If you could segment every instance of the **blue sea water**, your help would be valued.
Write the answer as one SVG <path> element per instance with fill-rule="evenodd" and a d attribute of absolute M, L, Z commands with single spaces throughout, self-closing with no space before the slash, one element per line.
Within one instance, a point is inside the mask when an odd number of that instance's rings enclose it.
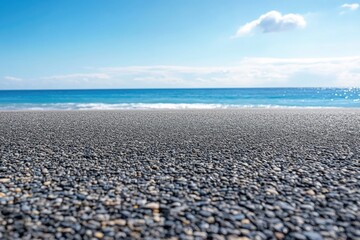
<path fill-rule="evenodd" d="M 114 109 L 200 109 L 253 107 L 264 108 L 299 107 L 325 108 L 329 107 L 350 108 L 360 108 L 360 88 L 244 88 L 233 88 L 231 89 L 128 89 L 106 90 L 0 90 L 0 110 L 69 110 Z"/>

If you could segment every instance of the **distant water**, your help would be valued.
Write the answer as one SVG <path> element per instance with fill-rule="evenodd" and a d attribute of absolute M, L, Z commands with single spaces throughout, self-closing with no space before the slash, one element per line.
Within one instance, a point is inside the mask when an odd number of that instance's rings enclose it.
<path fill-rule="evenodd" d="M 239 88 L 237 89 L 144 89 L 100 90 L 0 90 L 0 110 L 71 110 L 104 109 L 202 109 L 255 107 L 260 108 L 303 107 L 322 108 L 330 107 L 353 108 L 360 108 L 360 88 L 349 88 L 345 89 L 335 88 Z"/>

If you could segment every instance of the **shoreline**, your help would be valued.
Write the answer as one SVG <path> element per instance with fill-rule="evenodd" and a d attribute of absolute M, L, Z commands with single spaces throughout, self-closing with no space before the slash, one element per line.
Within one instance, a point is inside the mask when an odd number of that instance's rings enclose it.
<path fill-rule="evenodd" d="M 125 111 L 157 111 L 229 111 L 264 110 L 274 111 L 291 110 L 301 110 L 299 111 L 307 110 L 311 111 L 312 110 L 318 110 L 322 111 L 333 110 L 356 111 L 360 111 L 360 107 L 356 108 L 357 107 L 306 107 L 288 106 L 282 107 L 246 107 L 224 108 L 147 108 L 139 109 L 141 108 L 135 109 L 126 108 L 112 109 L 9 109 L 11 110 L 4 109 L 0 109 L 0 113 L 3 112 L 85 112 L 110 111 L 108 112 Z"/>

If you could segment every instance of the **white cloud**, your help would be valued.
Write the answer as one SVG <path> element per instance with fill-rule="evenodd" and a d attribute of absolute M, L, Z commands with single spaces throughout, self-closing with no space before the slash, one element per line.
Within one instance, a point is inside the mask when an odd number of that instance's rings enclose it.
<path fill-rule="evenodd" d="M 354 3 L 350 4 L 346 3 L 347 4 L 343 4 L 341 7 L 341 8 L 345 8 L 343 9 L 354 11 L 358 9 L 360 5 L 358 3 Z"/>
<path fill-rule="evenodd" d="M 42 78 L 42 79 L 49 80 L 53 80 L 76 79 L 109 79 L 110 77 L 109 75 L 102 73 L 77 73 L 73 74 L 61 75 L 56 75 Z"/>
<path fill-rule="evenodd" d="M 241 37 L 248 34 L 252 32 L 256 29 L 260 29 L 264 33 L 275 32 L 288 31 L 293 30 L 297 28 L 302 28 L 306 27 L 306 20 L 302 15 L 298 14 L 292 14 L 292 13 L 284 15 L 277 11 L 271 11 L 261 16 L 257 19 L 248 23 L 247 23 L 239 28 L 235 36 L 236 37 Z"/>
<path fill-rule="evenodd" d="M 9 84 L 2 86 L 8 88 L 114 88 L 180 88 L 203 87 L 360 87 L 360 56 L 352 57 L 314 58 L 245 58 L 236 64 L 229 66 L 205 66 L 201 67 L 187 66 L 138 66 L 110 67 L 93 69 L 93 73 L 59 75 L 34 79 L 30 79 L 18 83 L 8 81 Z M 9 83 L 13 83 L 10 87 Z"/>
<path fill-rule="evenodd" d="M 291 86 L 321 87 L 360 87 L 360 56 L 354 57 L 316 58 L 245 58 L 237 64 L 233 66 L 201 67 L 177 66 L 139 66 L 104 68 L 99 70 L 112 76 L 112 79 L 121 79 L 118 83 L 132 87 L 238 87 L 287 87 Z"/>
<path fill-rule="evenodd" d="M 22 81 L 22 78 L 10 76 L 5 76 L 4 79 L 10 81 Z"/>

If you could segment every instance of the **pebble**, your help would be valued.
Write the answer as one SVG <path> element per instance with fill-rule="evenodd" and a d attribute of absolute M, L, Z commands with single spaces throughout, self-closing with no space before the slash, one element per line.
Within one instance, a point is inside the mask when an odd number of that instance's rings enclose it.
<path fill-rule="evenodd" d="M 8 178 L 0 178 L 0 183 L 9 183 L 11 180 Z"/>
<path fill-rule="evenodd" d="M 240 223 L 245 224 L 250 224 L 250 220 L 248 219 L 244 219 L 240 221 L 242 222 Z"/>
<path fill-rule="evenodd" d="M 295 232 L 291 232 L 293 233 L 290 233 L 290 237 L 297 240 L 305 240 L 307 239 L 306 236 L 300 233 Z"/>
<path fill-rule="evenodd" d="M 126 220 L 122 219 L 115 219 L 117 220 L 113 220 L 114 224 L 121 226 L 125 226 L 126 224 Z"/>
<path fill-rule="evenodd" d="M 158 209 L 160 208 L 160 204 L 159 203 L 151 202 L 153 203 L 149 203 L 145 205 L 145 208 L 148 208 L 153 210 Z"/>
<path fill-rule="evenodd" d="M 311 190 L 307 190 L 305 193 L 308 195 L 313 196 L 316 194 L 314 190 L 310 189 Z"/>
<path fill-rule="evenodd" d="M 319 233 L 315 232 L 306 231 L 302 233 L 310 240 L 321 240 L 323 239 L 321 235 Z"/>
<path fill-rule="evenodd" d="M 95 237 L 99 239 L 102 239 L 104 236 L 105 235 L 101 232 L 95 232 L 94 234 L 94 238 Z"/>
<path fill-rule="evenodd" d="M 202 232 L 196 231 L 192 234 L 196 237 L 199 237 L 205 239 L 207 238 L 207 233 L 206 232 Z"/>
<path fill-rule="evenodd" d="M 212 216 L 210 216 L 206 219 L 207 223 L 212 224 L 215 222 L 215 218 Z"/>
<path fill-rule="evenodd" d="M 44 181 L 44 186 L 48 186 L 52 183 L 50 181 L 46 181 L 45 183 Z"/>
<path fill-rule="evenodd" d="M 288 211 L 293 211 L 296 209 L 288 203 L 280 201 L 279 200 L 276 204 L 282 209 Z"/>
<path fill-rule="evenodd" d="M 272 188 L 268 188 L 267 190 L 266 188 L 266 193 L 270 195 L 278 195 L 279 194 L 276 189 Z"/>
<path fill-rule="evenodd" d="M 275 232 L 275 235 L 276 239 L 280 239 L 278 240 L 284 239 L 285 235 L 283 233 L 279 232 Z"/>
<path fill-rule="evenodd" d="M 246 237 L 242 236 L 244 237 L 234 236 L 230 236 L 229 235 L 228 240 L 250 240 L 250 238 Z"/>

